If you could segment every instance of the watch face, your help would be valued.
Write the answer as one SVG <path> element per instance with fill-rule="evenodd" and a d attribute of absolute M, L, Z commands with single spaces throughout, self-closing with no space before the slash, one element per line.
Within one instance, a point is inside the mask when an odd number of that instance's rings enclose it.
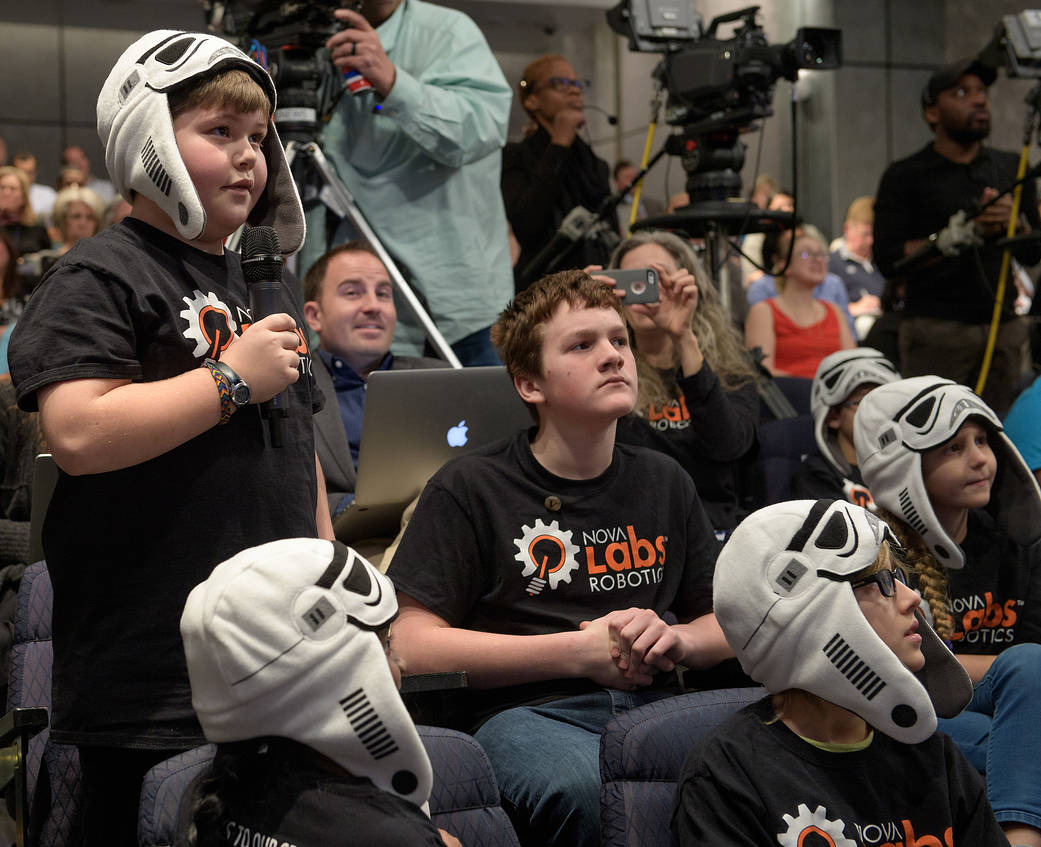
<path fill-rule="evenodd" d="M 232 401 L 236 407 L 240 407 L 248 405 L 250 401 L 251 393 L 249 386 L 244 382 L 239 382 L 233 386 L 232 395 Z"/>

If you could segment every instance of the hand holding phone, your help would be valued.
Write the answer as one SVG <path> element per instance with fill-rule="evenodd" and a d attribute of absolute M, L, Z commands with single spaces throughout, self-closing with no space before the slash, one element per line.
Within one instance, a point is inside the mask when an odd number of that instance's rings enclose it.
<path fill-rule="evenodd" d="M 623 305 L 631 305 L 641 303 L 657 303 L 659 299 L 659 281 L 658 272 L 653 268 L 642 268 L 626 270 L 599 270 L 594 272 L 596 276 L 608 277 L 614 281 L 617 288 L 626 292 L 622 300 Z"/>

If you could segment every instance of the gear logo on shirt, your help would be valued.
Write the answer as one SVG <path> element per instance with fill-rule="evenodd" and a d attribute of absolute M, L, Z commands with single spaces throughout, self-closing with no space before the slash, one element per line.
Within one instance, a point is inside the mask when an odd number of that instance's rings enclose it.
<path fill-rule="evenodd" d="M 800 804 L 794 817 L 788 814 L 783 815 L 783 819 L 787 825 L 787 831 L 778 834 L 777 839 L 781 847 L 848 847 L 857 847 L 857 843 L 844 835 L 845 825 L 841 819 L 833 821 L 828 819 L 826 807 L 820 805 L 811 813 L 806 804 Z"/>
<path fill-rule="evenodd" d="M 192 354 L 198 358 L 219 358 L 219 353 L 227 348 L 238 328 L 231 309 L 212 292 L 205 294 L 198 290 L 193 290 L 193 298 L 186 297 L 182 298 L 188 307 L 178 314 L 189 324 L 182 332 L 186 339 L 196 343 Z"/>
<path fill-rule="evenodd" d="M 551 590 L 556 588 L 560 582 L 570 583 L 572 574 L 580 565 L 575 557 L 580 549 L 572 542 L 573 532 L 561 530 L 557 521 L 546 524 L 540 519 L 536 519 L 533 526 L 522 525 L 523 535 L 513 541 L 519 550 L 514 559 L 524 565 L 521 576 L 532 577 L 526 589 L 531 596 L 538 596 L 548 583 Z"/>

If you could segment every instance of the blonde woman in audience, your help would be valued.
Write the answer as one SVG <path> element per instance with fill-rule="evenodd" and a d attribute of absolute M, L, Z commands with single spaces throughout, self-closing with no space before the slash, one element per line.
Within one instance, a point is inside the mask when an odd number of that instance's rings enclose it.
<path fill-rule="evenodd" d="M 778 241 L 777 255 L 782 264 L 794 239 L 789 263 L 783 274 L 776 277 L 777 295 L 755 304 L 749 310 L 745 325 L 745 342 L 749 350 L 759 346 L 764 355 L 763 364 L 774 375 L 812 379 L 822 359 L 837 350 L 852 349 L 856 344 L 846 319 L 835 304 L 813 298 L 813 289 L 825 279 L 829 254 L 823 240 L 809 227 L 800 227 L 782 234 Z"/>
<path fill-rule="evenodd" d="M 60 235 L 60 241 L 56 249 L 57 255 L 63 255 L 81 239 L 93 236 L 100 230 L 105 211 L 104 204 L 100 195 L 87 187 L 71 186 L 61 190 L 57 195 L 52 214 L 53 222 Z"/>

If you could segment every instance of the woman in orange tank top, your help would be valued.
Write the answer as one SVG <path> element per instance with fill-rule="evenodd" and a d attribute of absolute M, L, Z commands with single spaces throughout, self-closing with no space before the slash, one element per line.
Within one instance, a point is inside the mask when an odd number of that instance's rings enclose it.
<path fill-rule="evenodd" d="M 787 270 L 776 278 L 777 296 L 751 306 L 745 324 L 745 341 L 748 348 L 760 347 L 764 355 L 763 364 L 774 376 L 792 376 L 812 379 L 821 360 L 826 356 L 841 349 L 850 349 L 856 346 L 848 325 L 834 304 L 813 298 L 813 288 L 822 282 L 827 272 L 828 253 L 822 241 L 805 229 L 797 228 L 794 232 L 795 242 Z M 791 234 L 785 233 L 779 239 L 777 256 L 787 256 Z"/>

